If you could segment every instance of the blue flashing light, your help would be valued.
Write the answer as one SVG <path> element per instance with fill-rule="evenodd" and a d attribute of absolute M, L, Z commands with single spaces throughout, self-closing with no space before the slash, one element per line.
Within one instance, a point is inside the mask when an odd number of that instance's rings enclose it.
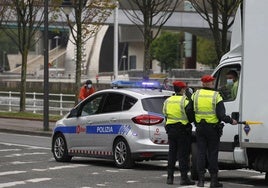
<path fill-rule="evenodd" d="M 114 81 L 111 83 L 111 87 L 114 88 L 144 88 L 155 89 L 159 89 L 161 88 L 161 84 L 157 81 L 153 80 L 139 81 L 128 81 L 116 80 L 118 81 Z"/>

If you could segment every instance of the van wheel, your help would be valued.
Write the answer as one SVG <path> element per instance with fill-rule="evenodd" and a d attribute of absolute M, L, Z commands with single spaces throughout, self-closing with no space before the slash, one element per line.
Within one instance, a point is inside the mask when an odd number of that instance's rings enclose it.
<path fill-rule="evenodd" d="M 66 141 L 63 135 L 62 134 L 58 134 L 54 136 L 52 146 L 53 147 L 52 149 L 53 155 L 56 161 L 61 162 L 69 162 L 71 160 L 72 156 L 69 156 L 68 153 Z"/>
<path fill-rule="evenodd" d="M 131 168 L 134 164 L 134 162 L 131 156 L 131 154 L 129 146 L 125 139 L 121 138 L 120 138 L 115 141 L 113 148 L 114 161 L 117 167 L 122 168 Z"/>
<path fill-rule="evenodd" d="M 197 164 L 197 145 L 196 143 L 192 143 L 191 146 L 191 163 L 190 167 L 191 166 L 190 170 L 191 174 L 191 179 L 194 180 L 198 180 Z"/>

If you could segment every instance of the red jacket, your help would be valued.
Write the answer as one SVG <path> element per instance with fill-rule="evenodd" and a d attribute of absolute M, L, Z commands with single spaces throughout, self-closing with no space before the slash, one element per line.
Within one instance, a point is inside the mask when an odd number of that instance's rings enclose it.
<path fill-rule="evenodd" d="M 79 96 L 79 100 L 83 100 L 84 99 L 95 92 L 95 90 L 92 86 L 89 90 L 87 87 L 88 86 L 82 86 L 80 90 Z"/>

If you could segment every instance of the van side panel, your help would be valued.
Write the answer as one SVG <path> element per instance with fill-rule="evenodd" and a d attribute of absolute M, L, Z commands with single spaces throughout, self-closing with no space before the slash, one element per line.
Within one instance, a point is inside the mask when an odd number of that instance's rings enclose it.
<path fill-rule="evenodd" d="M 246 0 L 244 1 L 243 43 L 242 58 L 242 70 L 241 107 L 240 111 L 241 113 L 240 120 L 245 121 L 260 121 L 264 124 L 249 125 L 249 127 L 241 126 L 241 131 L 242 135 L 241 140 L 241 146 L 248 147 L 268 148 L 268 86 L 266 77 L 268 73 L 268 13 L 267 9 L 268 5 L 267 0 Z"/>

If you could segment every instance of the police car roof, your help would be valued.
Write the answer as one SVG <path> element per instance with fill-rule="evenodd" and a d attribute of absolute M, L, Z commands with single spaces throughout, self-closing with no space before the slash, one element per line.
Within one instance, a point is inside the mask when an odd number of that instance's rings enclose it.
<path fill-rule="evenodd" d="M 107 89 L 99 91 L 101 92 L 119 92 L 125 94 L 127 94 L 133 96 L 140 96 L 142 98 L 146 97 L 159 96 L 170 96 L 175 92 L 165 90 L 153 89 L 135 88 L 119 88 L 117 89 Z"/>

